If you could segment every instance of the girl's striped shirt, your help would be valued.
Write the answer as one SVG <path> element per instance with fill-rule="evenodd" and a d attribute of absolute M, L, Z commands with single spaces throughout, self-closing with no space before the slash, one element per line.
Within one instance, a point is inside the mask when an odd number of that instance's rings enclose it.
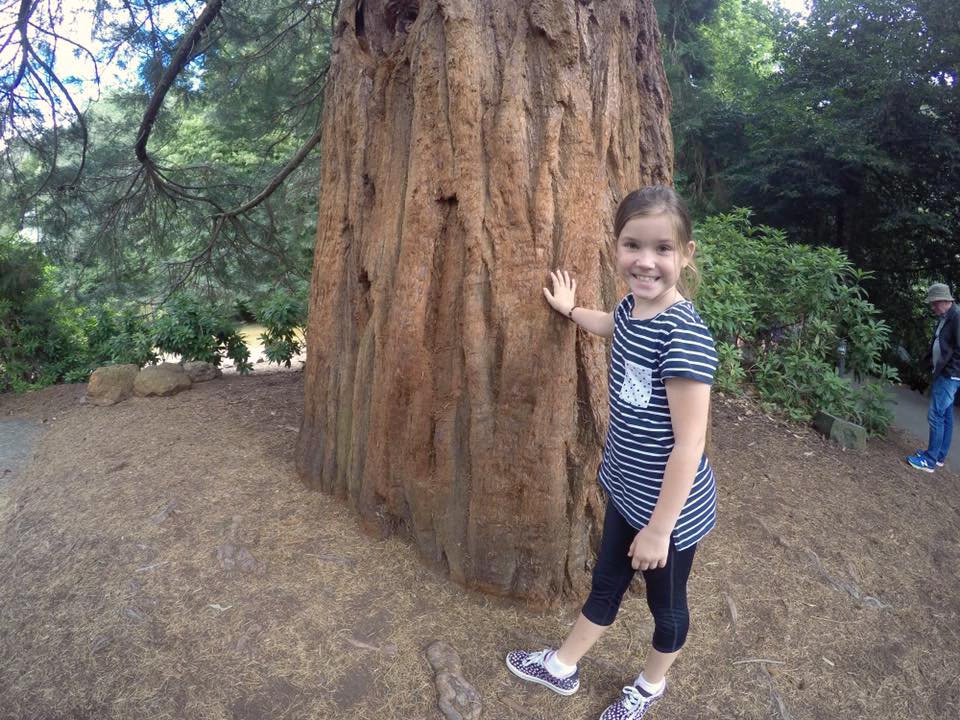
<path fill-rule="evenodd" d="M 598 479 L 617 509 L 630 525 L 638 529 L 648 524 L 659 495 L 665 467 L 674 443 L 674 438 L 664 383 L 667 378 L 681 377 L 712 384 L 717 365 L 717 357 L 713 337 L 689 301 L 678 302 L 652 318 L 643 320 L 632 318 L 635 299 L 629 293 L 614 310 L 614 331 L 609 378 L 609 426 Z M 692 488 L 675 526 L 672 537 L 678 550 L 684 550 L 701 540 L 716 524 L 717 498 L 715 478 L 707 458 L 702 455 Z"/>

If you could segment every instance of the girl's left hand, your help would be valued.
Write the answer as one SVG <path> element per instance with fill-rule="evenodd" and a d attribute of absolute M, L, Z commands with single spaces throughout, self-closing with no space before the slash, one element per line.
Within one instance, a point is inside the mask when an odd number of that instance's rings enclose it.
<path fill-rule="evenodd" d="M 629 549 L 628 554 L 632 559 L 632 567 L 636 570 L 650 570 L 664 567 L 667 561 L 670 538 L 669 534 L 658 533 L 647 526 L 640 530 L 635 537 Z"/>
<path fill-rule="evenodd" d="M 575 306 L 576 280 L 570 276 L 566 270 L 557 270 L 550 273 L 553 291 L 543 287 L 544 296 L 553 309 L 566 316 Z"/>

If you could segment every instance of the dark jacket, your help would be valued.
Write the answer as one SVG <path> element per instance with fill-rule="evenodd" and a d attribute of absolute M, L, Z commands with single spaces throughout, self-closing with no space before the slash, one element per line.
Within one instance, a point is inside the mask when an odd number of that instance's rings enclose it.
<path fill-rule="evenodd" d="M 960 377 L 960 310 L 955 302 L 944 316 L 944 324 L 939 335 L 940 355 L 939 362 L 933 373 L 934 379 L 941 374 L 954 377 Z M 926 356 L 926 363 L 929 368 L 932 362 L 932 341 L 931 349 Z"/>

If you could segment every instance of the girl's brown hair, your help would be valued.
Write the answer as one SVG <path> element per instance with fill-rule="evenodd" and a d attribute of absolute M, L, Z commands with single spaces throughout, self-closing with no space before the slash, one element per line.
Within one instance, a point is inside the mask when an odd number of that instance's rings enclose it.
<path fill-rule="evenodd" d="M 680 275 L 677 286 L 681 294 L 689 300 L 693 298 L 699 285 L 700 275 L 692 252 L 688 254 L 689 242 L 693 240 L 691 218 L 686 203 L 671 187 L 656 185 L 632 191 L 620 202 L 615 216 L 614 229 L 614 236 L 617 241 L 624 227 L 631 219 L 641 216 L 651 216 L 666 213 L 671 217 L 678 254 L 687 262 Z"/>

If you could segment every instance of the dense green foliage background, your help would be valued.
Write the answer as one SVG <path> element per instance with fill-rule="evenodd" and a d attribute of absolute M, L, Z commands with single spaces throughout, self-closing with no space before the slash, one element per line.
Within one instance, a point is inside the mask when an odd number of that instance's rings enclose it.
<path fill-rule="evenodd" d="M 823 405 L 880 431 L 889 419 L 881 403 L 882 383 L 899 376 L 919 387 L 929 380 L 919 364 L 932 326 L 921 296 L 929 282 L 960 280 L 960 23 L 948 0 L 814 0 L 806 17 L 796 17 L 761 0 L 655 0 L 673 101 L 677 186 L 695 210 L 705 275 L 701 305 L 720 342 L 723 387 L 734 391 L 749 383 L 764 397 L 798 418 Z M 152 362 L 160 350 L 213 360 L 230 355 L 246 369 L 244 350 L 232 334 L 238 320 L 263 320 L 270 361 L 284 363 L 299 350 L 314 234 L 316 193 L 323 188 L 310 155 L 266 200 L 234 216 L 224 212 L 254 199 L 319 128 L 334 2 L 305 0 L 271 3 L 248 0 L 226 3 L 189 57 L 150 124 L 149 155 L 159 171 L 146 175 L 132 152 L 142 121 L 186 30 L 208 4 L 194 0 L 98 0 L 99 59 L 126 63 L 128 82 L 103 88 L 103 97 L 70 123 L 65 93 L 76 84 L 57 85 L 42 72 L 75 48 L 58 39 L 56 2 L 43 0 L 29 32 L 38 61 L 33 90 L 16 89 L 18 62 L 0 53 L 0 131 L 0 390 L 81 378 L 103 361 Z M 849 347 L 848 367 L 863 383 L 855 386 L 834 371 L 841 340 Z"/>
<path fill-rule="evenodd" d="M 923 290 L 933 281 L 945 281 L 955 288 L 960 278 L 960 25 L 954 3 L 943 0 L 814 0 L 807 18 L 793 18 L 759 0 L 659 0 L 665 59 L 674 95 L 673 125 L 676 138 L 677 185 L 702 215 L 749 206 L 758 222 L 782 229 L 792 241 L 843 250 L 855 266 L 869 272 L 862 285 L 893 329 L 888 359 L 912 385 L 923 387 L 930 375 L 919 363 L 931 334 L 930 312 L 923 306 Z"/>

